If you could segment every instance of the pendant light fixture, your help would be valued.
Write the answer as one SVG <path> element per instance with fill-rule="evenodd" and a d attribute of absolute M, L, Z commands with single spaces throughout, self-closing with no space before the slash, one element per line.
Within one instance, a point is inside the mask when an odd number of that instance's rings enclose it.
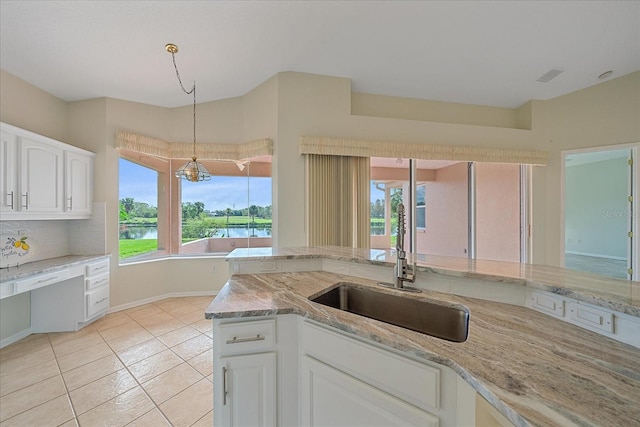
<path fill-rule="evenodd" d="M 196 86 L 194 81 L 192 88 L 188 92 L 185 88 L 183 84 L 176 64 L 175 55 L 178 51 L 178 47 L 174 44 L 170 43 L 165 45 L 165 50 L 172 54 L 173 63 L 180 86 L 183 92 L 187 94 L 193 94 L 193 154 L 191 160 L 186 163 L 176 170 L 175 175 L 177 178 L 181 178 L 191 182 L 206 181 L 211 180 L 211 175 L 201 163 L 197 161 L 196 150 Z"/>

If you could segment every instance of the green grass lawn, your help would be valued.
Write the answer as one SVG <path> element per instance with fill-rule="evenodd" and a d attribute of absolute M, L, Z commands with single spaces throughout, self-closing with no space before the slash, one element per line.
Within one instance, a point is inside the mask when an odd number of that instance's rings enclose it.
<path fill-rule="evenodd" d="M 119 254 L 120 258 L 126 258 L 150 252 L 157 250 L 157 239 L 123 239 L 119 241 Z"/>

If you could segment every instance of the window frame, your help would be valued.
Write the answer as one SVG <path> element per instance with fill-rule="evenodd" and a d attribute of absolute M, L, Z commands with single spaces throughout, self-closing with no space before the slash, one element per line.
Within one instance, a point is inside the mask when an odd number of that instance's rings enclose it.
<path fill-rule="evenodd" d="M 175 177 L 174 171 L 188 159 L 170 159 L 142 154 L 138 152 L 120 148 L 118 152 L 120 158 L 157 172 L 158 176 L 157 181 L 158 238 L 157 250 L 131 257 L 123 258 L 118 257 L 119 263 L 123 265 L 140 262 L 152 261 L 173 256 L 193 257 L 212 256 L 220 256 L 222 252 L 197 252 L 187 253 L 182 251 L 182 189 L 181 180 Z M 214 180 L 216 176 L 233 176 L 246 177 L 250 181 L 250 177 L 267 177 L 272 179 L 271 168 L 271 156 L 259 156 L 252 162 L 243 162 L 212 160 L 200 160 L 211 173 Z M 235 248 L 235 244 L 231 243 L 226 254 Z M 246 171 L 234 174 L 233 171 L 241 171 L 240 166 Z M 250 246 L 250 235 L 246 246 Z M 270 186 L 273 193 L 273 179 Z M 118 191 L 118 200 L 120 200 L 120 195 Z M 118 170 L 118 180 L 120 175 Z M 273 202 L 271 206 L 273 210 Z"/>

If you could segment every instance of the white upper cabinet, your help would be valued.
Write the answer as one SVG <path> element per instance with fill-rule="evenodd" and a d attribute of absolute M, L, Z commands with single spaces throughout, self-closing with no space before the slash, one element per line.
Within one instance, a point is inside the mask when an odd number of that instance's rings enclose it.
<path fill-rule="evenodd" d="M 2 195 L 0 202 L 0 210 L 3 219 L 35 220 L 87 218 L 91 215 L 93 179 L 93 153 L 54 140 L 4 123 L 0 123 L 1 137 L 0 153 L 2 154 L 0 180 L 0 188 Z"/>
<path fill-rule="evenodd" d="M 88 156 L 79 153 L 66 151 L 65 154 L 65 212 L 73 214 L 91 214 L 92 207 L 93 169 L 93 157 Z"/>
<path fill-rule="evenodd" d="M 19 194 L 17 186 L 17 150 L 18 140 L 17 136 L 2 129 L 0 132 L 0 190 L 2 194 L 0 196 L 0 213 L 5 213 L 17 210 L 17 206 L 19 199 Z"/>
<path fill-rule="evenodd" d="M 63 150 L 59 148 L 34 139 L 20 137 L 20 164 L 19 169 L 20 183 L 19 208 L 25 215 L 34 212 L 39 214 L 50 213 L 55 214 L 63 212 Z"/>

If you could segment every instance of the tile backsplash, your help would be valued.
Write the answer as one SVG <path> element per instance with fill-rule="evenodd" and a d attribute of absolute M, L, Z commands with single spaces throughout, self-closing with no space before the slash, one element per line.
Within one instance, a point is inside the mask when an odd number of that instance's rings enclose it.
<path fill-rule="evenodd" d="M 34 252 L 34 257 L 29 261 L 35 261 L 69 255 L 94 254 L 106 254 L 106 224 L 105 220 L 106 206 L 105 202 L 94 202 L 92 218 L 84 220 L 50 220 L 16 221 L 0 221 L 0 234 L 24 232 L 30 236 L 31 248 Z"/>
<path fill-rule="evenodd" d="M 76 255 L 87 254 L 106 254 L 106 203 L 102 202 L 94 202 L 93 207 L 93 213 L 91 218 L 86 220 L 68 220 L 69 248 L 70 254 Z"/>

